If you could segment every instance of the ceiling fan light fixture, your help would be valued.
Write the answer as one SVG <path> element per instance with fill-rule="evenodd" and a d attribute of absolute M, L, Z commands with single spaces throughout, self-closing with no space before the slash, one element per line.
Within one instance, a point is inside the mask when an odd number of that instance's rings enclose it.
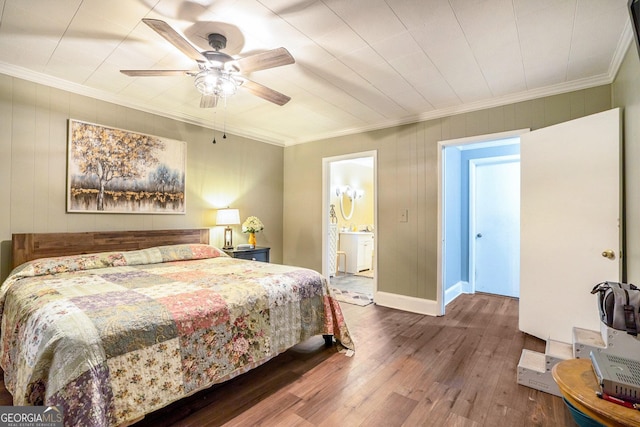
<path fill-rule="evenodd" d="M 234 58 L 227 54 L 222 52 L 216 51 L 207 51 L 202 53 L 202 54 L 207 60 L 210 67 L 216 69 L 220 69 L 224 68 L 226 63 L 234 60 Z"/>
<path fill-rule="evenodd" d="M 198 91 L 204 95 L 213 95 L 221 97 L 225 97 L 233 95 L 237 91 L 238 82 L 229 74 L 219 70 L 206 69 L 198 73 L 195 78 L 195 86 L 198 90 Z"/>
<path fill-rule="evenodd" d="M 229 96 L 235 94 L 238 84 L 230 75 L 226 75 L 222 74 L 218 79 L 217 83 L 217 87 L 219 90 L 221 96 Z"/>
<path fill-rule="evenodd" d="M 281 106 L 287 103 L 291 98 L 276 91 L 246 78 L 242 74 L 281 66 L 295 63 L 294 59 L 288 51 L 282 47 L 236 59 L 220 50 L 225 49 L 227 40 L 225 36 L 219 33 L 210 33 L 207 38 L 212 50 L 201 52 L 194 47 L 186 38 L 175 30 L 167 23 L 161 20 L 145 18 L 142 21 L 185 55 L 197 63 L 198 70 L 120 70 L 126 75 L 134 77 L 187 75 L 193 77 L 195 86 L 202 95 L 200 103 L 200 108 L 215 108 L 220 98 L 232 96 L 240 85 L 249 92 L 265 100 Z"/>
<path fill-rule="evenodd" d="M 214 91 L 215 83 L 215 78 L 212 74 L 207 71 L 202 71 L 197 74 L 194 82 L 195 86 L 198 90 L 200 92 L 204 95 L 212 95 Z"/>

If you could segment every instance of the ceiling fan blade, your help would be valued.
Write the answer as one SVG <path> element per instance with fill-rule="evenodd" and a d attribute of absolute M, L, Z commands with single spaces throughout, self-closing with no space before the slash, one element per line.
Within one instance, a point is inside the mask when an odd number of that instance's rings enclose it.
<path fill-rule="evenodd" d="M 201 97 L 200 106 L 202 108 L 214 108 L 217 106 L 218 98 L 217 96 L 213 95 L 204 95 Z"/>
<path fill-rule="evenodd" d="M 120 72 L 126 75 L 134 77 L 159 76 L 179 76 L 188 75 L 194 72 L 189 70 L 120 70 Z"/>
<path fill-rule="evenodd" d="M 260 84 L 247 79 L 243 77 L 243 84 L 239 87 L 246 89 L 254 95 L 281 106 L 287 103 L 291 98 L 281 93 Z"/>
<path fill-rule="evenodd" d="M 201 62 L 207 60 L 202 54 L 181 35 L 177 32 L 167 23 L 161 20 L 145 18 L 142 21 L 186 55 L 193 60 Z"/>
<path fill-rule="evenodd" d="M 244 73 L 272 68 L 295 63 L 294 59 L 286 49 L 281 47 L 262 53 L 252 55 L 229 62 L 227 66 L 234 66 Z"/>

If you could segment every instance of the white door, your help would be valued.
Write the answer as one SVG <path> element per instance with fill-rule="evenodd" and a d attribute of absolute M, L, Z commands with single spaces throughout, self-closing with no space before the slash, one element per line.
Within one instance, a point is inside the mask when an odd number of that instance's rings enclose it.
<path fill-rule="evenodd" d="M 513 297 L 519 297 L 520 203 L 520 172 L 519 159 L 516 155 L 505 158 L 484 159 L 475 162 L 470 175 L 473 181 L 471 186 L 473 194 L 472 205 L 474 223 L 471 228 L 472 232 L 471 240 L 475 245 L 475 262 L 472 262 L 475 291 L 497 294 Z"/>
<path fill-rule="evenodd" d="M 592 287 L 603 280 L 618 281 L 620 276 L 620 188 L 621 114 L 618 108 L 538 130 L 521 136 L 521 281 L 519 312 L 519 326 L 522 331 L 543 339 L 551 339 L 571 343 L 573 326 L 599 331 L 599 319 L 595 296 L 590 294 Z M 604 258 L 603 251 L 614 250 L 615 259 Z"/>

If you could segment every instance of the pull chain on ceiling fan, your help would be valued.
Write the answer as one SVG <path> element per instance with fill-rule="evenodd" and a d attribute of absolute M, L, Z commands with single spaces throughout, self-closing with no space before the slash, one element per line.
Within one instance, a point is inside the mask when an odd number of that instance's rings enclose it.
<path fill-rule="evenodd" d="M 237 59 L 221 51 L 226 47 L 227 38 L 223 35 L 216 33 L 208 34 L 208 41 L 213 50 L 200 52 L 183 37 L 164 21 L 153 19 L 143 19 L 142 21 L 191 59 L 196 61 L 199 70 L 120 70 L 124 74 L 135 77 L 188 75 L 195 77 L 194 82 L 195 86 L 202 95 L 199 107 L 206 108 L 216 107 L 220 98 L 226 98 L 236 93 L 238 86 L 248 91 L 254 95 L 273 103 L 281 106 L 287 103 L 291 98 L 279 92 L 248 79 L 243 73 L 253 72 L 295 63 L 294 59 L 285 48 L 279 48 Z"/>

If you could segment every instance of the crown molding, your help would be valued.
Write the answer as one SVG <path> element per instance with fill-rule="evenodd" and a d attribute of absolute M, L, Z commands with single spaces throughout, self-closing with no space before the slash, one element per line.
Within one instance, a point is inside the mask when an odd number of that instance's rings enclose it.
<path fill-rule="evenodd" d="M 459 114 L 482 110 L 540 98 L 610 84 L 614 81 L 620 67 L 628 49 L 633 40 L 633 33 L 629 21 L 624 28 L 609 66 L 607 73 L 596 76 L 521 92 L 491 99 L 439 109 L 397 120 L 390 120 L 356 128 L 345 129 L 337 132 L 329 132 L 296 139 L 292 145 L 327 139 L 399 126 L 447 117 Z"/>
<path fill-rule="evenodd" d="M 221 131 L 205 120 L 191 115 L 179 112 L 167 112 L 154 107 L 148 104 L 132 101 L 124 97 L 105 91 L 89 87 L 11 64 L 0 61 L 0 73 L 35 83 L 70 92 L 75 94 L 89 97 L 103 101 L 149 113 L 182 122 L 214 130 Z M 279 146 L 286 146 L 286 140 L 281 138 L 276 138 L 269 135 L 244 129 L 240 129 L 227 125 L 226 130 L 229 134 Z"/>

